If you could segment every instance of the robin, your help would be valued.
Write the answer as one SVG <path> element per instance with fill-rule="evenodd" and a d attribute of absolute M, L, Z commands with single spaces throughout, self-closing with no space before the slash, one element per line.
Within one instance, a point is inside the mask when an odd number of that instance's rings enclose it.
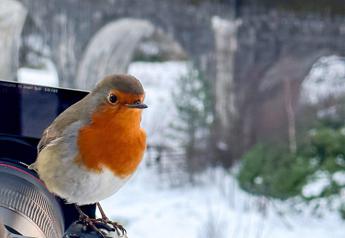
<path fill-rule="evenodd" d="M 135 77 L 128 75 L 112 75 L 106 77 L 96 85 L 95 89 L 80 101 L 71 106 L 58 116 L 44 132 L 38 146 L 38 154 L 36 162 L 29 167 L 36 170 L 40 178 L 46 185 L 49 191 L 64 199 L 69 203 L 75 203 L 80 214 L 83 219 L 90 220 L 77 206 L 96 203 L 101 213 L 103 222 L 112 224 L 117 231 L 117 227 L 124 233 L 124 228 L 116 222 L 111 222 L 106 216 L 99 202 L 117 192 L 135 171 L 142 159 L 146 146 L 146 134 L 140 126 L 143 109 L 148 107 L 143 103 L 144 97 L 144 91 L 142 85 Z"/>

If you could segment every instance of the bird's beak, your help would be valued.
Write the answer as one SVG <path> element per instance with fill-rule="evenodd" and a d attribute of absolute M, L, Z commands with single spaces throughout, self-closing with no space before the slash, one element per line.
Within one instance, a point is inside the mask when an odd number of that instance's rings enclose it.
<path fill-rule="evenodd" d="M 130 108 L 144 109 L 148 107 L 146 104 L 142 103 L 135 103 L 131 104 L 126 104 L 127 107 Z"/>

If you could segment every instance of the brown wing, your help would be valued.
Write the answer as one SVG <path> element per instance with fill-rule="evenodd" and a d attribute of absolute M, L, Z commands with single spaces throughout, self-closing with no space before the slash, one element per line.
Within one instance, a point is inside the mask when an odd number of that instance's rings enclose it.
<path fill-rule="evenodd" d="M 91 104 L 87 102 L 88 95 L 86 97 L 68 108 L 56 118 L 48 128 L 43 131 L 42 137 L 37 147 L 39 153 L 46 147 L 53 144 L 58 141 L 61 137 L 64 131 L 68 126 L 77 121 L 84 120 L 88 120 L 90 112 L 87 108 Z"/>

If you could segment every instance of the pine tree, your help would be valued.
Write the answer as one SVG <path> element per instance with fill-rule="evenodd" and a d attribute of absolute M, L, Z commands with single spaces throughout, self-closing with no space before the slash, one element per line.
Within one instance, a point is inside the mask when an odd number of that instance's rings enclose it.
<path fill-rule="evenodd" d="M 181 145 L 184 150 L 187 163 L 187 167 L 191 180 L 193 180 L 193 174 L 201 162 L 197 160 L 196 156 L 200 155 L 202 151 L 206 149 L 208 144 L 210 126 L 213 120 L 212 107 L 212 98 L 211 89 L 208 81 L 202 76 L 200 72 L 191 65 L 189 65 L 187 74 L 179 79 L 177 82 L 176 89 L 173 93 L 173 99 L 178 115 L 178 119 L 174 122 L 172 126 L 179 136 L 179 140 Z"/>

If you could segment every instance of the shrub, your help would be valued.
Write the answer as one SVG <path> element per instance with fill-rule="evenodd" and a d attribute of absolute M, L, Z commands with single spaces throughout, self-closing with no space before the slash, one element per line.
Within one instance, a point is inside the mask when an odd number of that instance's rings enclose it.
<path fill-rule="evenodd" d="M 289 154 L 288 150 L 285 148 L 273 145 L 269 146 L 260 144 L 255 146 L 247 153 L 243 157 L 241 166 L 238 177 L 240 186 L 245 190 L 251 193 L 261 195 L 282 199 L 286 199 L 293 196 L 299 195 L 303 186 L 306 182 L 307 175 L 312 172 L 307 160 L 303 157 Z"/>
<path fill-rule="evenodd" d="M 312 130 L 309 134 L 307 143 L 304 146 L 304 151 L 305 155 L 317 161 L 316 165 L 318 170 L 323 170 L 328 172 L 332 174 L 336 172 L 345 170 L 345 128 L 334 129 L 327 127 L 323 127 L 321 128 Z"/>
<path fill-rule="evenodd" d="M 330 202 L 340 200 L 345 188 L 344 176 L 345 168 L 345 127 L 332 127 L 321 124 L 320 127 L 310 130 L 303 143 L 299 143 L 299 148 L 296 154 L 290 154 L 286 148 L 275 145 L 257 145 L 254 147 L 243 156 L 238 178 L 240 186 L 245 190 L 251 193 L 281 199 L 285 199 L 296 196 L 300 196 L 307 201 L 314 201 L 317 203 L 324 204 L 324 199 Z M 303 195 L 302 188 L 308 183 L 313 183 L 315 179 L 317 180 L 319 172 L 327 175 L 328 183 L 325 187 L 321 188 L 317 194 L 309 195 Z M 338 206 L 338 209 L 341 216 L 345 219 L 345 203 Z"/>

